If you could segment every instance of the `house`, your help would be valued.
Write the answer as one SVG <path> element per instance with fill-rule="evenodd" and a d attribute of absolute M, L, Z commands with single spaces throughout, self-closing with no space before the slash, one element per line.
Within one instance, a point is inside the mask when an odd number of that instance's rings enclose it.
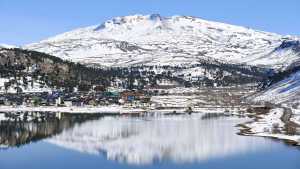
<path fill-rule="evenodd" d="M 69 107 L 73 106 L 73 102 L 69 100 L 70 101 L 64 101 L 64 105 L 67 107 Z"/>
<path fill-rule="evenodd" d="M 9 106 L 13 105 L 13 102 L 7 99 L 6 99 L 4 104 L 5 106 Z"/>
<path fill-rule="evenodd" d="M 84 104 L 83 100 L 79 99 L 73 99 L 72 102 L 72 106 L 75 106 L 80 107 L 84 105 Z"/>
<path fill-rule="evenodd" d="M 89 100 L 88 105 L 91 105 L 96 106 L 97 104 L 95 100 L 94 99 L 90 99 L 92 100 Z"/>
<path fill-rule="evenodd" d="M 106 90 L 105 86 L 99 85 L 94 85 L 93 87 L 93 91 L 96 92 L 104 92 Z"/>
<path fill-rule="evenodd" d="M 151 97 L 147 96 L 144 96 L 140 98 L 141 102 L 144 103 L 149 103 L 151 101 Z"/>
<path fill-rule="evenodd" d="M 58 97 L 55 102 L 56 104 L 56 106 L 58 106 L 62 105 L 63 101 L 61 97 Z"/>
<path fill-rule="evenodd" d="M 180 87 L 180 84 L 176 81 L 165 79 L 163 79 L 159 81 L 158 82 L 156 87 L 162 89 L 169 89 L 173 88 Z"/>
<path fill-rule="evenodd" d="M 33 96 L 30 101 L 32 105 L 37 106 L 39 106 L 41 104 L 42 100 L 41 98 L 37 96 Z"/>
<path fill-rule="evenodd" d="M 124 102 L 131 102 L 136 100 L 140 100 L 144 95 L 144 93 L 139 91 L 125 91 L 121 93 L 121 97 L 123 101 L 124 99 Z"/>
<path fill-rule="evenodd" d="M 43 106 L 49 106 L 50 104 L 47 99 L 43 98 L 41 98 L 40 105 Z"/>
<path fill-rule="evenodd" d="M 22 105 L 23 103 L 23 99 L 24 99 L 22 95 L 11 95 L 7 97 L 6 98 L 6 105 L 13 105 L 17 106 L 18 105 Z"/>
<path fill-rule="evenodd" d="M 0 97 L 0 105 L 5 105 L 6 100 L 5 97 Z"/>
<path fill-rule="evenodd" d="M 117 92 L 111 92 L 113 91 L 109 92 L 105 92 L 103 93 L 103 97 L 107 100 L 111 101 L 109 102 L 117 103 L 120 97 L 120 93 L 116 91 Z"/>

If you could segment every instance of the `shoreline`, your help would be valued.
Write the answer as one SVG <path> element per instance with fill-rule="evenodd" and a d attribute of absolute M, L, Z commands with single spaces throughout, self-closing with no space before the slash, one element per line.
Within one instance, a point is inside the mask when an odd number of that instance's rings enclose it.
<path fill-rule="evenodd" d="M 137 113 L 143 114 L 144 113 L 160 113 L 164 114 L 169 113 L 187 114 L 189 113 L 187 107 L 171 107 L 149 108 L 137 108 L 131 107 L 133 108 L 116 105 L 111 105 L 109 106 L 88 106 L 78 107 L 74 106 L 68 107 L 46 106 L 33 107 L 25 106 L 0 106 L 0 112 L 4 113 L 17 112 L 42 112 L 65 113 L 77 113 L 88 114 L 97 113 L 101 114 L 110 113 L 116 114 Z M 237 107 L 213 106 L 205 106 L 203 107 L 196 107 L 192 109 L 190 113 L 201 113 L 206 112 L 204 113 L 218 112 L 234 114 L 239 114 L 239 112 L 243 111 L 247 108 L 242 108 L 238 106 Z"/>
<path fill-rule="evenodd" d="M 278 109 L 282 109 L 280 116 L 277 118 L 274 118 L 274 117 L 270 119 L 270 113 L 272 117 L 272 110 L 274 111 L 276 109 L 271 109 L 267 114 L 257 114 L 252 117 L 253 121 L 251 121 L 241 124 L 237 125 L 240 129 L 239 135 L 248 136 L 255 136 L 262 137 L 271 138 L 283 141 L 289 145 L 298 146 L 300 146 L 300 135 L 295 134 L 293 135 L 288 132 L 289 128 L 291 128 L 295 129 L 300 128 L 300 125 L 292 121 L 292 116 L 293 114 L 291 108 L 282 107 L 280 108 L 276 108 L 278 111 Z M 273 126 L 268 126 L 271 124 Z M 276 114 L 279 112 L 275 113 Z"/>

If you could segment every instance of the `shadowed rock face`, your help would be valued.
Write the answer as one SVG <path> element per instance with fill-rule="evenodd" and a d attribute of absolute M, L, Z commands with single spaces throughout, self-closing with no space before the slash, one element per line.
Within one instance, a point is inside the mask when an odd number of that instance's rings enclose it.
<path fill-rule="evenodd" d="M 163 20 L 163 17 L 159 14 L 151 14 L 150 17 L 151 20 L 158 21 L 159 19 L 159 21 Z"/>
<path fill-rule="evenodd" d="M 300 41 L 296 40 L 285 40 L 287 41 L 283 41 L 281 45 L 277 48 L 276 48 L 277 50 L 284 49 L 291 49 L 295 51 L 296 52 L 300 52 Z"/>

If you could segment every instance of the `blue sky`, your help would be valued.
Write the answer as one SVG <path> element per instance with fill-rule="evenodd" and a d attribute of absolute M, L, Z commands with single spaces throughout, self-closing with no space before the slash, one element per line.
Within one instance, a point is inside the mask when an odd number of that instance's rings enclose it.
<path fill-rule="evenodd" d="M 0 0 L 0 43 L 19 45 L 35 42 L 60 33 L 80 27 L 99 24 L 106 20 L 116 16 L 122 16 L 136 14 L 145 14 L 158 13 L 164 16 L 181 15 L 185 15 L 196 16 L 204 19 L 223 22 L 238 25 L 249 27 L 261 30 L 285 34 L 300 35 L 300 15 L 299 10 L 300 4 L 300 0 Z"/>

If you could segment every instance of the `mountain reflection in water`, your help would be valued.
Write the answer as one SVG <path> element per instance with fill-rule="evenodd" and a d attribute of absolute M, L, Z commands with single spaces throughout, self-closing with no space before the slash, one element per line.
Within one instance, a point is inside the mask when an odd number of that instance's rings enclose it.
<path fill-rule="evenodd" d="M 75 125 L 75 126 L 47 140 L 47 142 L 69 149 L 85 153 L 96 155 L 104 154 L 108 159 L 135 165 L 144 164 L 151 164 L 156 161 L 160 161 L 169 160 L 178 163 L 197 162 L 234 155 L 265 150 L 271 148 L 270 140 L 262 138 L 237 136 L 237 129 L 233 126 L 246 120 L 235 117 L 221 117 L 204 119 L 200 118 L 204 115 L 196 114 L 191 116 L 175 116 L 134 118 L 124 117 L 107 117 L 97 120 Z"/>

